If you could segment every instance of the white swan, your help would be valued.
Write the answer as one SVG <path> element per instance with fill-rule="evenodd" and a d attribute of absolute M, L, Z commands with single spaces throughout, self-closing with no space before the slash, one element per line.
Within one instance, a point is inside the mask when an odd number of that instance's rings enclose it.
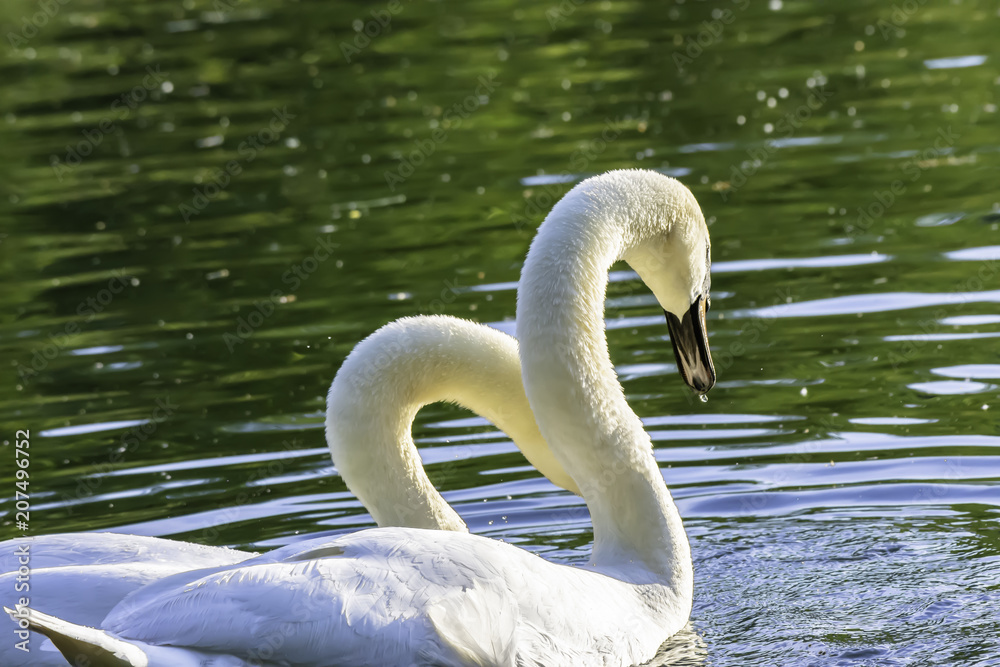
<path fill-rule="evenodd" d="M 602 317 L 607 271 L 618 258 L 630 262 L 667 312 L 680 370 L 695 391 L 706 392 L 714 382 L 704 323 L 709 283 L 709 240 L 703 217 L 691 193 L 677 181 L 650 171 L 616 171 L 581 182 L 552 209 L 531 247 L 518 290 L 518 329 L 525 389 L 539 426 L 557 459 L 579 484 L 593 517 L 595 540 L 592 562 L 581 568 L 554 564 L 507 544 L 458 532 L 397 528 L 370 529 L 335 539 L 318 539 L 285 547 L 237 565 L 176 575 L 139 590 L 110 612 L 99 631 L 72 625 L 42 614 L 32 614 L 32 627 L 48 634 L 70 656 L 89 651 L 93 665 L 367 665 L 503 666 L 634 665 L 652 658 L 661 643 L 685 625 L 692 603 L 692 565 L 684 527 L 654 460 L 649 439 L 626 402 L 608 357 Z"/>
<path fill-rule="evenodd" d="M 383 327 L 358 344 L 344 362 L 330 388 L 325 433 L 334 462 L 343 480 L 370 512 L 379 526 L 400 526 L 467 531 L 466 525 L 429 482 L 411 436 L 412 421 L 421 406 L 440 401 L 455 402 L 486 418 L 510 436 L 532 464 L 555 483 L 578 494 L 576 485 L 557 463 L 538 430 L 523 390 L 516 339 L 480 324 L 445 316 L 403 318 Z M 124 597 L 145 585 L 180 572 L 233 565 L 258 554 L 150 537 L 103 533 L 81 533 L 21 538 L 0 543 L 0 602 L 12 609 L 23 595 L 34 606 L 75 624 L 98 625 Z M 0 644 L 0 666 L 66 664 L 58 653 L 37 651 L 29 656 L 9 642 Z M 30 591 L 17 592 L 18 568 L 30 564 Z"/>

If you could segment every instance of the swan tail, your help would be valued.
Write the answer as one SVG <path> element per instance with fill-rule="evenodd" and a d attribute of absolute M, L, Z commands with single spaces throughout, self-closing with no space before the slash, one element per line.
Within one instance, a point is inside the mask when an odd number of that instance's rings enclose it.
<path fill-rule="evenodd" d="M 5 606 L 4 610 L 16 622 L 27 622 L 28 628 L 47 636 L 67 660 L 70 665 L 87 665 L 91 667 L 148 667 L 149 661 L 144 651 L 135 645 L 98 629 L 71 623 L 27 607 L 19 607 L 16 611 Z"/>

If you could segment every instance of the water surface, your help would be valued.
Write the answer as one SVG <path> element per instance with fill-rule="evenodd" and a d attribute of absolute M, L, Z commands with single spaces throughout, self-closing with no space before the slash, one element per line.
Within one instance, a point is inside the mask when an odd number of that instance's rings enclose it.
<path fill-rule="evenodd" d="M 19 428 L 32 431 L 30 534 L 109 529 L 259 550 L 373 524 L 330 466 L 322 435 L 324 393 L 341 361 L 356 343 L 387 320 L 419 313 L 448 313 L 513 331 L 516 280 L 533 231 L 556 199 L 585 176 L 624 166 L 656 169 L 684 180 L 702 203 L 713 237 L 713 307 L 709 323 L 719 382 L 705 405 L 693 399 L 676 374 L 662 317 L 651 295 L 623 265 L 610 278 L 607 318 L 611 352 L 631 404 L 644 420 L 692 538 L 697 592 L 690 630 L 665 648 L 669 664 L 1000 665 L 1000 399 L 1000 254 L 998 13 L 995 3 L 725 2 L 402 3 L 399 7 L 342 2 L 68 2 L 32 32 L 39 5 L 19 0 L 0 7 L 6 49 L 0 59 L 0 300 L 0 347 L 8 373 L 0 391 L 5 445 Z M 555 488 L 529 467 L 503 435 L 457 408 L 437 405 L 420 412 L 414 429 L 431 478 L 477 533 L 513 542 L 562 562 L 585 562 L 593 534 L 580 500 Z M 12 522 L 14 468 L 4 463 L 1 539 L 20 534 Z"/>

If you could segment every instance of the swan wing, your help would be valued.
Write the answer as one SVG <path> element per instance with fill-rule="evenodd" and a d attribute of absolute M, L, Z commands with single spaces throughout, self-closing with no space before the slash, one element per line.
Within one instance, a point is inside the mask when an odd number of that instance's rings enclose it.
<path fill-rule="evenodd" d="M 439 531 L 390 531 L 405 534 L 405 540 L 387 540 L 379 529 L 334 540 L 311 540 L 232 567 L 210 572 L 183 573 L 139 591 L 110 613 L 102 627 L 126 639 L 157 645 L 172 645 L 263 660 L 276 654 L 295 665 L 328 665 L 409 664 L 419 656 L 434 656 L 447 665 L 454 650 L 440 640 L 427 613 L 438 601 L 448 601 L 453 612 L 455 591 L 475 586 L 472 571 L 435 557 L 426 539 Z M 453 659 L 454 665 L 469 664 Z"/>
<path fill-rule="evenodd" d="M 159 646 L 170 645 L 265 662 L 270 655 L 302 667 L 415 664 L 419 665 L 504 667 L 563 664 L 632 664 L 635 651 L 652 653 L 666 635 L 644 648 L 629 639 L 635 628 L 629 620 L 644 616 L 631 586 L 599 574 L 551 563 L 511 545 L 463 533 L 412 529 L 386 528 L 368 530 L 335 539 L 309 540 L 209 574 L 175 575 L 172 587 L 158 583 L 136 592 L 110 613 L 102 628 L 122 638 Z M 624 661 L 588 662 L 583 656 L 605 655 L 604 648 Z"/>

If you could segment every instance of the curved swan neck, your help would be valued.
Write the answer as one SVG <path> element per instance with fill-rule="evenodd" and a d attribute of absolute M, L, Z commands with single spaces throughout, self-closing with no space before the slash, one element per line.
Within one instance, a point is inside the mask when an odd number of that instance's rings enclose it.
<path fill-rule="evenodd" d="M 608 270 L 616 260 L 642 254 L 651 236 L 686 236 L 686 213 L 693 198 L 685 187 L 674 180 L 652 172 L 614 172 L 582 182 L 553 208 L 534 239 L 523 269 L 518 292 L 517 327 L 526 392 L 542 432 L 557 458 L 577 481 L 591 511 L 595 538 L 593 563 L 620 578 L 639 583 L 666 583 L 689 603 L 692 579 L 689 544 L 680 519 L 652 453 L 651 441 L 627 403 L 608 354 L 603 315 Z"/>
<path fill-rule="evenodd" d="M 523 389 L 516 341 L 512 337 L 482 325 L 450 317 L 408 317 L 384 326 L 359 344 L 346 359 L 329 390 L 327 416 L 327 441 L 341 477 L 381 526 L 401 526 L 466 531 L 466 525 L 429 481 L 411 435 L 412 422 L 420 407 L 440 400 L 458 404 L 489 420 L 511 437 L 532 464 L 556 484 L 578 493 L 575 483 L 554 458 L 538 430 Z"/>

